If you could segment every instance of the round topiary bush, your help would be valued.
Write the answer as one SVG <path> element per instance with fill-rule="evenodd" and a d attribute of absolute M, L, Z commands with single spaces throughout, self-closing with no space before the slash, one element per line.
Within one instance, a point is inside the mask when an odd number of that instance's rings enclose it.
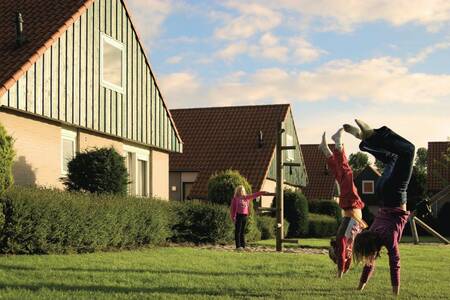
<path fill-rule="evenodd" d="M 0 123 L 0 195 L 13 184 L 14 180 L 13 181 L 13 176 L 12 169 L 14 161 L 15 153 L 13 147 L 14 142 L 12 137 L 8 135 L 4 127 Z"/>
<path fill-rule="evenodd" d="M 125 165 L 124 158 L 113 148 L 95 148 L 78 154 L 68 164 L 68 176 L 62 181 L 69 191 L 85 191 L 93 193 L 106 193 L 124 195 L 127 193 L 128 175 Z"/>
<path fill-rule="evenodd" d="M 251 187 L 247 180 L 237 171 L 231 169 L 219 172 L 211 176 L 208 182 L 208 200 L 214 203 L 221 204 L 230 205 L 232 199 L 234 195 L 235 188 L 240 185 L 243 185 L 247 193 L 247 194 L 251 193 Z"/>
<path fill-rule="evenodd" d="M 291 237 L 298 237 L 303 236 L 307 234 L 309 229 L 308 206 L 308 202 L 305 196 L 301 192 L 297 191 L 285 190 L 284 193 L 284 216 L 289 223 L 288 236 Z"/>

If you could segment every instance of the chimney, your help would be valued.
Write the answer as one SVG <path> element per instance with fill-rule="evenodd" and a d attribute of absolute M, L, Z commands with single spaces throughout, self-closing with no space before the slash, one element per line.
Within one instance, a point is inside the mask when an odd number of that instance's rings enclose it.
<path fill-rule="evenodd" d="M 25 37 L 23 33 L 23 21 L 22 14 L 19 12 L 17 12 L 15 21 L 16 33 L 16 46 L 18 47 L 22 46 L 25 42 L 26 41 Z"/>
<path fill-rule="evenodd" d="M 259 148 L 262 148 L 263 146 L 263 133 L 260 129 L 258 136 L 258 144 Z"/>

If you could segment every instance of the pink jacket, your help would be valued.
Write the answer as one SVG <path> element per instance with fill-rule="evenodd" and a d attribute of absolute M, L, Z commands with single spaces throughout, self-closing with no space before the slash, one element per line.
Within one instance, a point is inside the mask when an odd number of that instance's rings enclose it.
<path fill-rule="evenodd" d="M 247 215 L 249 214 L 248 210 L 249 204 L 250 201 L 260 196 L 265 194 L 265 192 L 260 191 L 262 192 L 257 192 L 252 194 L 241 197 L 234 197 L 231 202 L 231 204 L 230 211 L 233 222 L 235 222 L 237 214 L 242 214 Z"/>

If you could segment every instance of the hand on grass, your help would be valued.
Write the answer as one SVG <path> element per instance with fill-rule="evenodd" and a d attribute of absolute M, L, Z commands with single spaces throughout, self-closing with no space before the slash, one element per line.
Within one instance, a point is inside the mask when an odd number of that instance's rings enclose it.
<path fill-rule="evenodd" d="M 393 286 L 393 294 L 397 296 L 399 295 L 400 287 L 398 286 Z"/>
<path fill-rule="evenodd" d="M 361 283 L 360 281 L 358 288 L 358 290 L 362 291 L 365 287 L 366 285 L 366 283 Z"/>
<path fill-rule="evenodd" d="M 343 274 L 342 270 L 338 270 L 337 273 L 337 278 L 342 278 L 343 276 Z"/>

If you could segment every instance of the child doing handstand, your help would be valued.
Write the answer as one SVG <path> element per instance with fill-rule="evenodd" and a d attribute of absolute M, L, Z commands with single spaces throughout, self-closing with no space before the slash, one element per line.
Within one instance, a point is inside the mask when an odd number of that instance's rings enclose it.
<path fill-rule="evenodd" d="M 331 241 L 331 246 L 329 249 L 329 256 L 337 265 L 337 275 L 340 279 L 349 269 L 351 264 L 353 242 L 357 234 L 367 227 L 366 223 L 362 219 L 362 210 L 364 204 L 359 196 L 353 181 L 353 173 L 346 156 L 342 142 L 341 136 L 344 128 L 340 128 L 331 138 L 336 143 L 333 152 L 328 147 L 324 133 L 322 137 L 322 141 L 319 147 L 326 157 L 329 170 L 331 171 L 339 185 L 340 189 L 339 205 L 343 211 L 344 216 L 337 232 L 336 239 Z"/>
<path fill-rule="evenodd" d="M 375 192 L 380 204 L 380 208 L 370 228 L 357 236 L 354 243 L 354 257 L 356 261 L 364 261 L 365 263 L 358 288 L 362 291 L 373 272 L 376 258 L 379 257 L 379 253 L 382 246 L 386 247 L 388 251 L 392 289 L 395 295 L 399 295 L 400 285 L 400 263 L 399 242 L 410 213 L 406 211 L 407 191 L 412 172 L 414 153 L 415 149 L 414 145 L 385 126 L 378 129 L 372 129 L 365 123 L 359 120 L 355 120 L 360 129 L 347 124 L 343 126 L 345 130 L 361 140 L 360 149 L 371 154 L 378 160 L 384 163 L 385 167 L 382 175 L 378 180 L 375 187 Z"/>

